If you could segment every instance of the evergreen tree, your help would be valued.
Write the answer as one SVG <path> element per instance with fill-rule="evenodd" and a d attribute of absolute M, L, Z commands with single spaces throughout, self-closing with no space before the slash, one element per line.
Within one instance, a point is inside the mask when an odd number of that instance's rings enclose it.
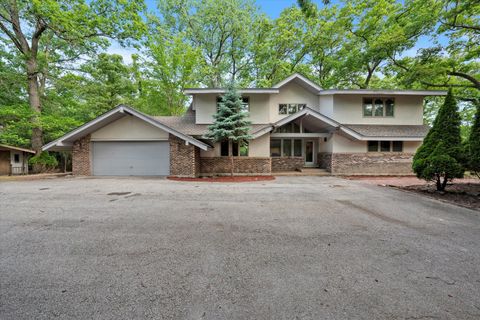
<path fill-rule="evenodd" d="M 468 142 L 468 168 L 473 172 L 480 178 L 480 103 L 477 104 L 477 109 L 474 121 L 471 130 Z"/>
<path fill-rule="evenodd" d="M 447 182 L 455 178 L 459 178 L 463 177 L 464 169 L 462 162 L 463 157 L 462 150 L 460 130 L 461 121 L 456 102 L 452 94 L 451 90 L 449 90 L 443 105 L 439 110 L 438 114 L 434 121 L 433 126 L 430 130 L 413 158 L 413 169 L 417 176 L 428 181 L 435 181 L 438 192 L 445 189 Z"/>
<path fill-rule="evenodd" d="M 247 120 L 248 112 L 242 110 L 243 105 L 241 96 L 232 83 L 227 89 L 226 93 L 222 97 L 222 99 L 218 106 L 217 111 L 213 116 L 215 120 L 213 124 L 208 127 L 208 131 L 204 138 L 213 140 L 215 142 L 220 143 L 228 141 L 229 147 L 229 155 L 231 158 L 231 175 L 233 176 L 234 168 L 232 146 L 233 142 L 238 143 L 239 146 L 245 146 L 251 138 L 249 132 L 251 123 Z"/>

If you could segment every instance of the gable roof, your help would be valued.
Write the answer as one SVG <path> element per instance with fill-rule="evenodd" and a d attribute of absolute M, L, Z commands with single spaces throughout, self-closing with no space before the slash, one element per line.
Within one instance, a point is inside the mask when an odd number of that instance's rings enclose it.
<path fill-rule="evenodd" d="M 20 151 L 34 154 L 37 153 L 33 150 L 18 147 L 2 144 L 0 144 L 0 150 L 5 149 L 9 150 Z"/>
<path fill-rule="evenodd" d="M 135 117 L 148 123 L 153 126 L 163 130 L 183 140 L 204 150 L 208 150 L 211 146 L 190 136 L 178 131 L 159 121 L 136 110 L 125 105 L 120 105 L 109 111 L 73 130 L 61 137 L 49 143 L 41 148 L 45 151 L 53 148 L 60 149 L 71 146 L 74 141 L 107 125 L 121 118 L 127 114 Z"/>
<path fill-rule="evenodd" d="M 285 79 L 274 85 L 273 88 L 280 88 L 288 83 L 293 82 L 312 92 L 316 94 L 319 94 L 317 93 L 323 89 L 317 84 L 306 77 L 299 73 L 294 73 Z"/>

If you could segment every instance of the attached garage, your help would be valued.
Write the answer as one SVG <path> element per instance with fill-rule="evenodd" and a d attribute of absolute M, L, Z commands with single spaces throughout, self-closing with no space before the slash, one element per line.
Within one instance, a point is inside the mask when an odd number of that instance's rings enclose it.
<path fill-rule="evenodd" d="M 93 175 L 100 176 L 161 176 L 170 174 L 170 153 L 168 141 L 133 141 L 111 142 L 105 142 L 93 141 L 92 159 Z"/>
<path fill-rule="evenodd" d="M 165 176 L 169 175 L 182 176 L 197 176 L 199 172 L 199 160 L 200 150 L 208 150 L 210 146 L 161 122 L 124 105 L 121 105 L 44 146 L 42 150 L 61 151 L 72 151 L 72 174 L 77 175 L 116 176 Z"/>

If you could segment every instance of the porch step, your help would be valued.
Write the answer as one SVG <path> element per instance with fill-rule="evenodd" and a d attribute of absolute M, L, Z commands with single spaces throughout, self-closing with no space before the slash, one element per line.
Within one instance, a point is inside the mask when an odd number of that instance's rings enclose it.
<path fill-rule="evenodd" d="M 273 172 L 272 175 L 277 176 L 330 176 L 331 174 L 326 169 L 316 168 L 303 168 L 299 171 L 295 171 L 277 172 Z"/>

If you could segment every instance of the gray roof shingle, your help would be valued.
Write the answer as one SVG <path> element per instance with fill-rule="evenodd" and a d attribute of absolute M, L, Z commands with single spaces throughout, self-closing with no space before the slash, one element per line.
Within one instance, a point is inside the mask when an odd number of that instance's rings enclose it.
<path fill-rule="evenodd" d="M 153 118 L 161 123 L 166 125 L 182 133 L 193 136 L 202 136 L 208 132 L 208 124 L 195 124 L 195 113 L 191 112 L 187 112 L 184 116 L 155 116 L 151 118 Z M 254 133 L 266 127 L 272 126 L 269 124 L 252 124 L 250 133 Z"/>
<path fill-rule="evenodd" d="M 348 124 L 342 125 L 358 133 L 363 136 L 368 137 L 413 137 L 411 138 L 420 137 L 425 137 L 429 130 L 429 126 L 425 125 L 370 125 Z"/>

